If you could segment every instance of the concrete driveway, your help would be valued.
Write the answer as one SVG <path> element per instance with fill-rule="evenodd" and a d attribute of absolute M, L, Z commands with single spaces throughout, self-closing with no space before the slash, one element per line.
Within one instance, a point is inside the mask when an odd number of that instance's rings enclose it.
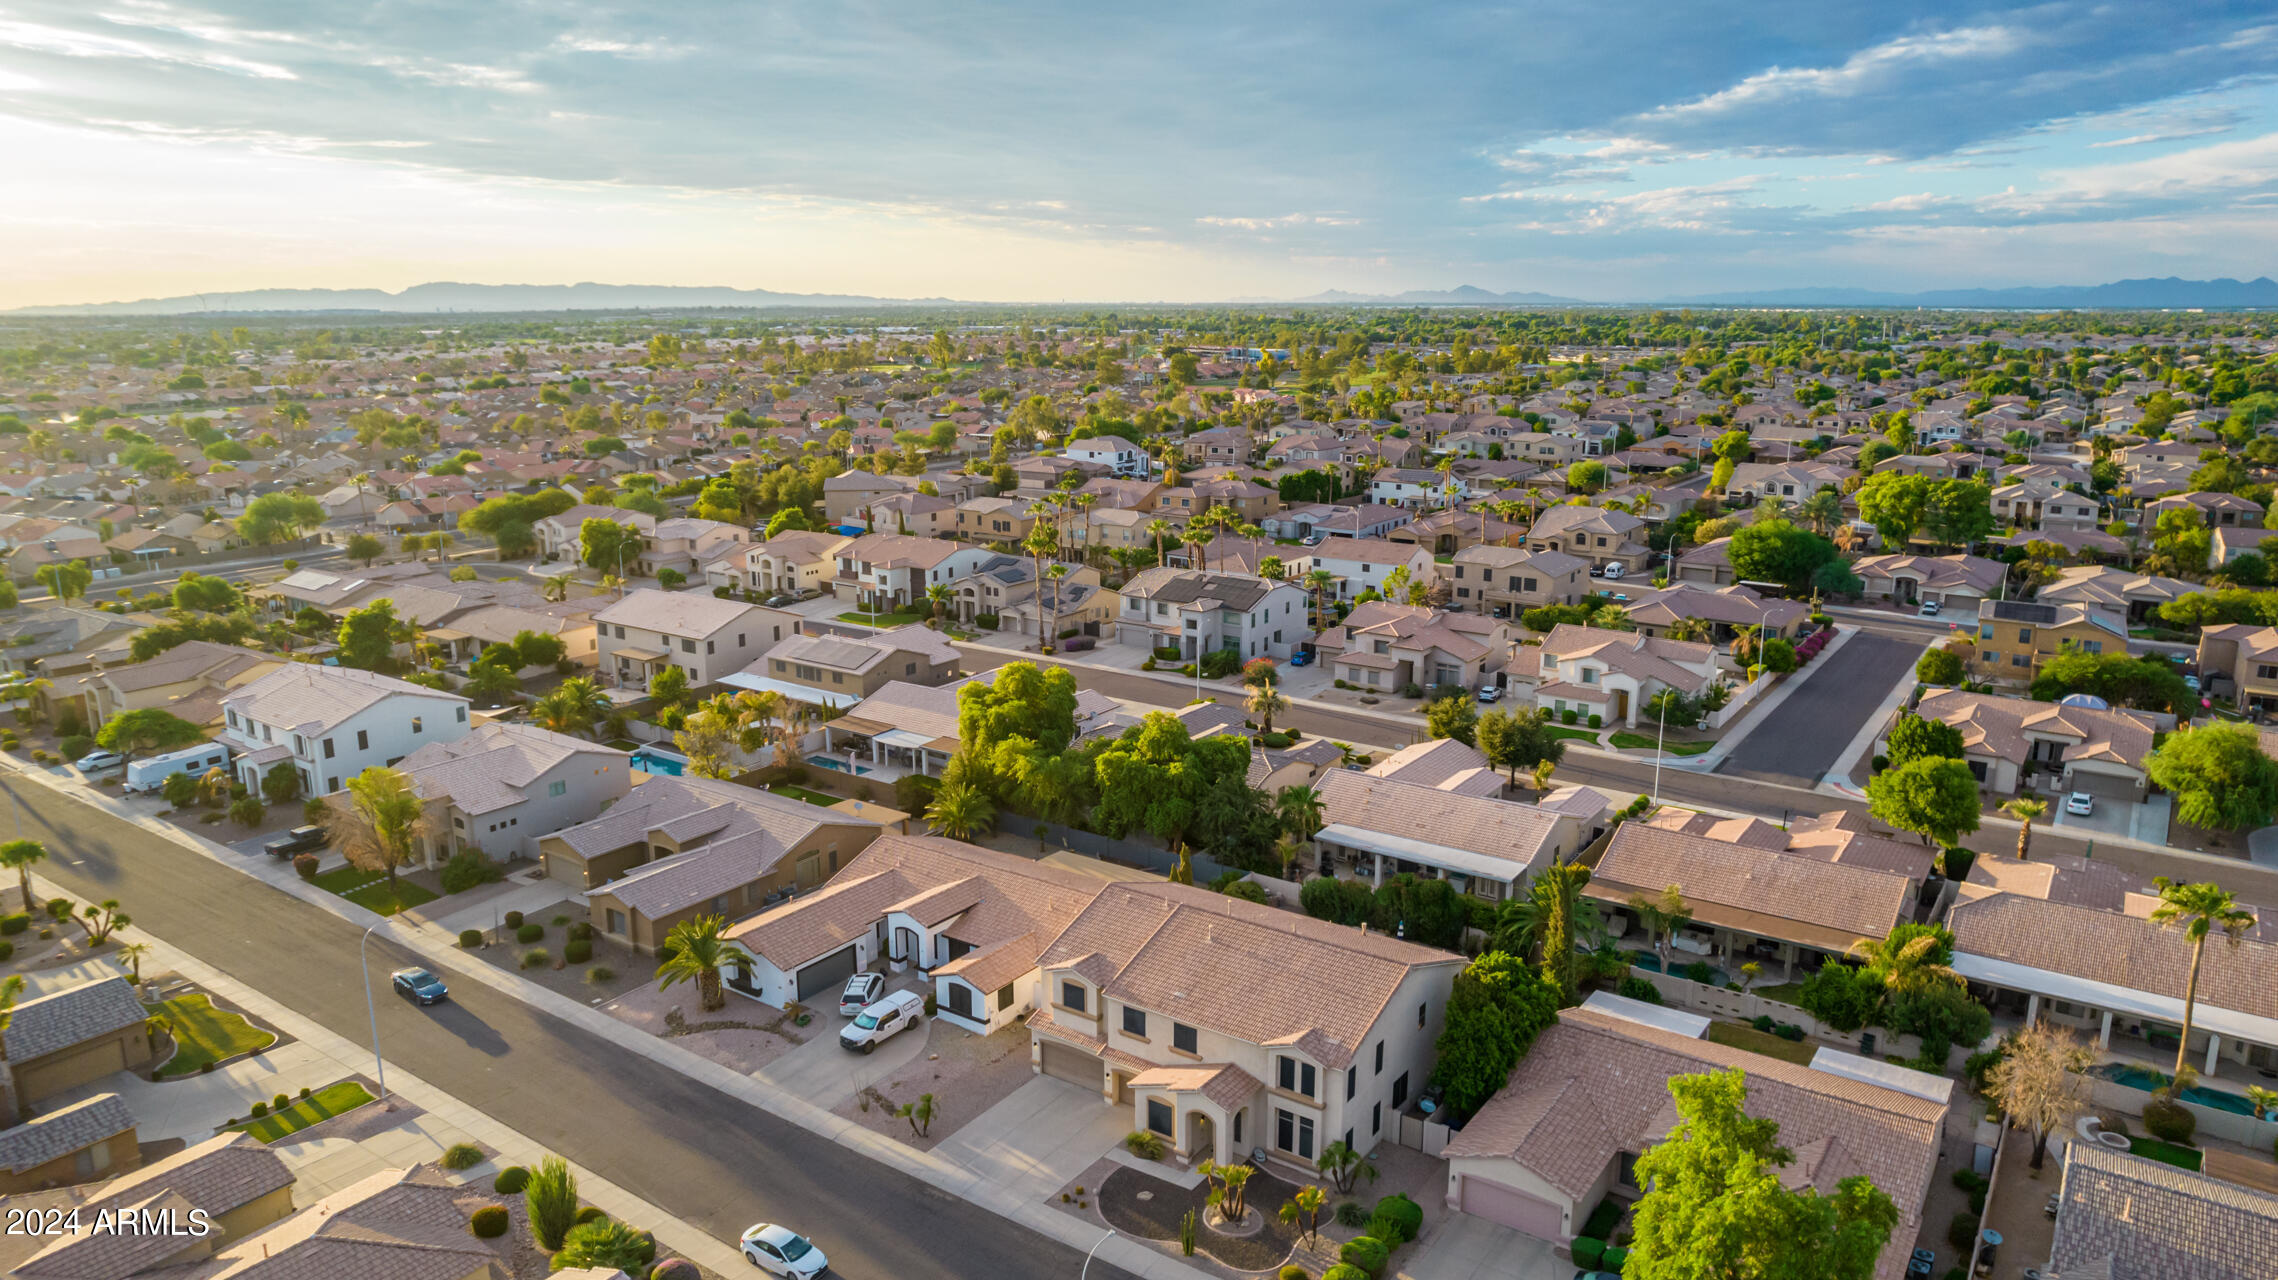
<path fill-rule="evenodd" d="M 2166 844 L 2173 803 L 2172 795 L 2163 793 L 2150 796 L 2140 804 L 2098 796 L 2092 814 L 2085 817 L 2066 812 L 2063 796 L 2052 797 L 2050 804 L 2050 822 L 2068 834 L 2091 839 L 2098 835 L 2111 835 L 2154 844 Z"/>
<path fill-rule="evenodd" d="M 1453 1211 L 1395 1260 L 1393 1275 L 1400 1280 L 1569 1280 L 1575 1270 L 1574 1263 L 1557 1258 L 1553 1244 L 1472 1215 Z"/>
<path fill-rule="evenodd" d="M 1039 1075 L 965 1125 L 935 1148 L 935 1152 L 1032 1202 L 1056 1191 L 1118 1144 L 1131 1127 L 1129 1110 L 1106 1105 L 1097 1092 L 1066 1081 Z"/>
<path fill-rule="evenodd" d="M 817 1011 L 812 1039 L 786 1052 L 756 1073 L 756 1078 L 826 1110 L 895 1073 L 920 1055 L 928 1042 L 929 1023 L 921 1017 L 915 1025 L 888 1038 L 869 1055 L 850 1051 L 839 1043 L 839 1032 L 849 1020 L 838 1017 L 835 1004 Z"/>

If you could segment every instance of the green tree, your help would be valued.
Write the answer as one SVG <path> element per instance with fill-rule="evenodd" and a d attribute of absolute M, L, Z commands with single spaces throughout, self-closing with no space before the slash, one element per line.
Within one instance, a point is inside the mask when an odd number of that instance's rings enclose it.
<path fill-rule="evenodd" d="M 350 560 L 362 560 L 368 568 L 385 550 L 385 544 L 380 538 L 367 534 L 358 534 L 350 535 L 344 546 L 344 553 Z"/>
<path fill-rule="evenodd" d="M 1990 507 L 1990 487 L 1975 480 L 1949 479 L 1935 483 L 1928 491 L 1923 513 L 1923 525 L 1934 541 L 1941 545 L 1966 548 L 1991 535 L 1996 525 Z"/>
<path fill-rule="evenodd" d="M 1941 647 L 1934 647 L 1925 651 L 1918 660 L 1915 668 L 1917 680 L 1925 684 L 1945 686 L 1959 685 L 1965 677 L 1965 668 L 1960 656 Z"/>
<path fill-rule="evenodd" d="M 574 734 L 589 731 L 609 713 L 610 705 L 606 692 L 591 679 L 584 677 L 571 677 L 532 704 L 532 718 L 539 726 L 552 732 Z"/>
<path fill-rule="evenodd" d="M 185 572 L 172 590 L 171 601 L 175 608 L 216 614 L 229 612 L 243 605 L 243 596 L 233 584 L 220 578 Z"/>
<path fill-rule="evenodd" d="M 989 829 L 995 823 L 996 809 L 986 794 L 973 785 L 961 781 L 939 788 L 926 810 L 926 817 L 937 833 L 956 839 L 965 840 Z"/>
<path fill-rule="evenodd" d="M 1963 760 L 1931 757 L 1918 759 L 1875 775 L 1868 783 L 1869 813 L 1890 826 L 1922 835 L 1927 843 L 1951 844 L 1980 826 L 1980 806 L 1977 779 Z"/>
<path fill-rule="evenodd" d="M 262 794 L 270 804 L 285 804 L 301 798 L 303 787 L 301 775 L 292 761 L 286 760 L 273 765 L 262 774 Z"/>
<path fill-rule="evenodd" d="M 1505 769 L 1513 786 L 1517 786 L 1517 773 L 1522 769 L 1531 770 L 1545 760 L 1555 763 L 1563 758 L 1566 741 L 1550 733 L 1551 721 L 1548 713 L 1537 707 L 1505 708 L 1497 707 L 1479 716 L 1474 731 L 1474 744 L 1487 758 L 1491 766 Z"/>
<path fill-rule="evenodd" d="M 35 581 L 47 588 L 60 603 L 84 596 L 93 579 L 92 571 L 83 559 L 42 565 L 34 570 Z"/>
<path fill-rule="evenodd" d="M 1932 482 L 1927 477 L 1890 472 L 1872 474 L 1854 495 L 1861 517 L 1876 527 L 1886 546 L 1903 551 L 1916 530 L 1921 528 L 1928 511 Z"/>
<path fill-rule="evenodd" d="M 681 921 L 670 930 L 659 952 L 661 959 L 657 972 L 660 991 L 682 981 L 693 981 L 697 987 L 701 1009 L 708 1011 L 724 1008 L 725 1000 L 721 974 L 734 952 L 732 945 L 724 937 L 726 922 L 722 916 L 707 914 Z"/>
<path fill-rule="evenodd" d="M 1733 532 L 1727 545 L 1727 557 L 1738 579 L 1775 582 L 1798 592 L 1808 588 L 1817 570 L 1839 558 L 1834 544 L 1824 537 L 1777 517 L 1760 519 Z"/>
<path fill-rule="evenodd" d="M 583 563 L 596 570 L 618 572 L 628 555 L 636 559 L 642 548 L 640 533 L 633 526 L 610 519 L 595 517 L 586 519 L 580 523 L 580 550 Z"/>
<path fill-rule="evenodd" d="M 2163 876 L 2154 879 L 2161 899 L 2149 918 L 2163 927 L 2180 931 L 2193 948 L 2184 1001 L 2184 1014 L 2173 1073 L 2180 1081 L 2188 1067 L 2189 1042 L 2195 1011 L 2196 994 L 2207 939 L 2219 930 L 2233 950 L 2256 922 L 2256 916 L 2238 905 L 2233 894 L 2210 882 L 2180 883 Z"/>
<path fill-rule="evenodd" d="M 1896 769 L 1919 759 L 1940 759 L 1961 760 L 1965 758 L 1965 748 L 1961 732 L 1944 722 L 1905 712 L 1887 734 L 1887 755 L 1890 766 Z"/>
<path fill-rule="evenodd" d="M 1471 698 L 1459 691 L 1426 703 L 1424 710 L 1429 734 L 1432 739 L 1452 739 L 1473 746 L 1479 713 Z"/>
<path fill-rule="evenodd" d="M 206 740 L 204 731 L 198 726 L 161 708 L 143 708 L 116 713 L 95 734 L 98 744 L 131 760 L 137 755 L 170 751 Z"/>
<path fill-rule="evenodd" d="M 1566 476 L 1568 488 L 1575 493 L 1592 494 L 1604 488 L 1608 478 L 1608 471 L 1604 463 L 1593 460 L 1580 460 L 1569 465 Z"/>
<path fill-rule="evenodd" d="M 341 664 L 362 670 L 379 671 L 391 665 L 398 632 L 398 622 L 392 598 L 382 597 L 369 604 L 346 614 L 338 630 L 336 638 Z"/>
<path fill-rule="evenodd" d="M 676 707 L 688 698 L 689 684 L 687 674 L 683 668 L 673 665 L 658 668 L 651 676 L 648 688 L 649 697 L 661 707 Z"/>
<path fill-rule="evenodd" d="M 399 769 L 374 765 L 347 779 L 343 793 L 330 801 L 332 811 L 324 825 L 333 844 L 353 867 L 386 872 L 390 898 L 398 901 L 398 869 L 414 860 L 419 843 L 433 834 L 434 829 L 413 778 Z"/>
<path fill-rule="evenodd" d="M 2172 732 L 2154 751 L 2146 765 L 2150 781 L 2176 795 L 2176 815 L 2193 826 L 2214 830 L 2237 830 L 2267 826 L 2278 807 L 2278 764 L 2262 752 L 2256 731 L 2251 726 L 2230 722 L 2216 722 Z"/>
<path fill-rule="evenodd" d="M 291 493 L 269 493 L 253 499 L 234 524 L 238 533 L 256 546 L 266 546 L 296 538 L 304 531 L 321 525 L 327 517 L 324 508 L 313 498 Z"/>
<path fill-rule="evenodd" d="M 1869 1280 L 1900 1216 L 1892 1199 L 1863 1176 L 1845 1177 L 1830 1196 L 1807 1184 L 1791 1191 L 1779 1171 L 1793 1163 L 1793 1154 L 1777 1144 L 1778 1123 L 1745 1114 L 1746 1076 L 1737 1070 L 1671 1077 L 1668 1085 L 1680 1120 L 1675 1130 L 1636 1159 L 1636 1184 L 1649 1188 L 1634 1210 L 1634 1239 L 1623 1272 L 1627 1280 L 1700 1280 L 1704 1277 L 1831 1280 Z"/>
<path fill-rule="evenodd" d="M 1444 1089 L 1449 1110 L 1456 1116 L 1470 1116 L 1508 1082 L 1509 1076 L 1541 1031 L 1556 1021 L 1561 999 L 1557 987 L 1540 972 L 1509 952 L 1489 951 L 1471 962 L 1456 978 L 1447 1004 L 1444 1027 L 1436 1043 L 1437 1060 L 1432 1079 Z"/>
<path fill-rule="evenodd" d="M 524 1189 L 526 1211 L 533 1235 L 540 1247 L 548 1252 L 560 1251 L 574 1226 L 579 1204 L 577 1182 L 566 1161 L 557 1156 L 547 1155 L 530 1175 Z"/>
<path fill-rule="evenodd" d="M 2028 693 L 2035 700 L 2056 701 L 2072 693 L 2088 693 L 2112 703 L 2183 715 L 2196 706 L 2196 698 L 2170 663 L 2160 658 L 2135 659 L 2121 653 L 2097 654 L 2070 648 L 2045 660 Z"/>

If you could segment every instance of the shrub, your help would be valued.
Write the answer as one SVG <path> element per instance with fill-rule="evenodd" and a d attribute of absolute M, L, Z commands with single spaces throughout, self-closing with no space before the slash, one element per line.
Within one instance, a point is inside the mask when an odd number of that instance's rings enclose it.
<path fill-rule="evenodd" d="M 312 1089 L 307 1086 L 303 1086 L 299 1091 L 298 1096 L 302 1099 L 306 1099 L 310 1097 L 312 1093 Z"/>
<path fill-rule="evenodd" d="M 648 1280 L 701 1280 L 701 1273 L 694 1263 L 678 1258 L 668 1258 L 658 1262 L 649 1275 Z"/>
<path fill-rule="evenodd" d="M 0 917 L 0 936 L 13 936 L 25 932 L 31 924 L 29 913 L 17 912 Z"/>
<path fill-rule="evenodd" d="M 559 927 L 563 927 L 571 924 L 571 918 L 566 914 L 557 914 L 551 918 L 550 924 Z"/>
<path fill-rule="evenodd" d="M 557 1156 L 546 1156 L 535 1174 L 529 1176 L 524 1191 L 527 1212 L 533 1234 L 541 1248 L 558 1251 L 574 1225 L 578 1207 L 577 1182 L 566 1162 Z"/>
<path fill-rule="evenodd" d="M 1663 1003 L 1663 998 L 1657 987 L 1649 980 L 1634 974 L 1621 979 L 1616 993 L 1624 997 L 1658 1005 Z"/>
<path fill-rule="evenodd" d="M 485 1157 L 481 1149 L 473 1144 L 465 1143 L 457 1143 L 448 1148 L 442 1156 L 440 1162 L 444 1168 L 454 1171 L 464 1171 L 482 1163 Z"/>
<path fill-rule="evenodd" d="M 509 1212 L 504 1206 L 486 1205 L 475 1211 L 470 1220 L 470 1229 L 475 1236 L 482 1239 L 495 1239 L 505 1234 L 509 1228 L 511 1220 Z"/>
<path fill-rule="evenodd" d="M 1560 711 L 1559 716 L 1561 725 L 1571 726 L 1577 724 L 1579 717 L 1578 712 L 1571 707 Z"/>
<path fill-rule="evenodd" d="M 1354 1266 L 1341 1262 L 1330 1267 L 1323 1274 L 1320 1280 L 1370 1280 L 1367 1273 Z"/>
<path fill-rule="evenodd" d="M 272 1110 L 283 1110 L 291 1105 L 291 1098 L 286 1094 L 281 1092 L 273 1096 L 271 1103 Z"/>
<path fill-rule="evenodd" d="M 1886 770 L 1889 766 L 1889 760 L 1887 755 L 1877 753 L 1871 759 L 1871 770 L 1878 774 Z"/>
<path fill-rule="evenodd" d="M 586 980 L 590 983 L 603 983 L 613 980 L 616 976 L 614 970 L 606 966 L 595 966 L 586 972 Z"/>
<path fill-rule="evenodd" d="M 1278 1273 L 1277 1280 L 1312 1280 L 1310 1274 L 1302 1266 L 1292 1263 L 1283 1266 Z"/>
<path fill-rule="evenodd" d="M 582 1225 L 602 1219 L 608 1215 L 598 1206 L 586 1205 L 578 1210 L 574 1219 L 574 1225 Z"/>
<path fill-rule="evenodd" d="M 1347 1201 L 1339 1204 L 1334 1216 L 1337 1223 L 1346 1227 L 1357 1228 L 1364 1227 L 1368 1219 L 1368 1212 L 1356 1201 Z"/>
<path fill-rule="evenodd" d="M 572 940 L 591 940 L 594 936 L 594 928 L 590 921 L 579 921 L 569 926 L 568 937 Z"/>
<path fill-rule="evenodd" d="M 514 930 L 517 942 L 526 944 L 539 941 L 544 935 L 545 926 L 535 922 L 523 924 Z"/>
<path fill-rule="evenodd" d="M 572 939 L 563 946 L 563 959 L 570 964 L 584 964 L 592 959 L 593 943 L 585 939 Z"/>
<path fill-rule="evenodd" d="M 1595 730 L 1602 728 L 1602 716 L 1598 713 L 1591 713 L 1588 717 L 1588 727 Z"/>
<path fill-rule="evenodd" d="M 5 962 L 12 959 L 17 945 L 11 940 L 0 939 L 0 962 Z"/>
<path fill-rule="evenodd" d="M 1124 1144 L 1131 1153 L 1146 1159 L 1157 1159 L 1161 1157 L 1165 1148 L 1162 1136 L 1149 1130 L 1132 1131 L 1125 1137 Z"/>
<path fill-rule="evenodd" d="M 1601 1264 L 1606 1246 L 1606 1241 L 1592 1237 L 1582 1236 L 1575 1238 L 1571 1243 L 1572 1259 L 1576 1266 L 1585 1270 L 1594 1270 Z"/>
<path fill-rule="evenodd" d="M 90 753 L 95 747 L 94 738 L 81 734 L 62 738 L 60 745 L 62 753 L 68 759 L 76 760 Z"/>
<path fill-rule="evenodd" d="M 2196 1126 L 2196 1118 L 2189 1110 L 2173 1099 L 2165 1096 L 2154 1096 L 2145 1106 L 2142 1115 L 2145 1128 L 2152 1136 L 2171 1143 L 2192 1144 Z"/>
<path fill-rule="evenodd" d="M 1604 1251 L 1600 1266 L 1618 1274 L 1622 1271 L 1629 1255 L 1628 1248 L 1609 1244 Z"/>
<path fill-rule="evenodd" d="M 520 1166 L 508 1166 L 500 1171 L 494 1179 L 492 1188 L 495 1193 L 503 1195 L 520 1194 L 526 1186 L 530 1176 L 527 1168 Z"/>
<path fill-rule="evenodd" d="M 458 940 L 459 944 L 463 949 L 474 949 L 480 947 L 484 941 L 482 931 L 475 929 L 466 929 L 459 932 Z"/>
<path fill-rule="evenodd" d="M 1694 961 L 1685 965 L 1682 972 L 1683 976 L 1689 980 L 1698 983 L 1706 984 L 1710 982 L 1714 972 L 1711 966 L 1702 961 Z"/>
<path fill-rule="evenodd" d="M 1752 1021 L 1752 1026 L 1759 1032 L 1770 1033 L 1776 1024 L 1776 1020 L 1767 1015 L 1758 1015 Z"/>
<path fill-rule="evenodd" d="M 447 861 L 440 874 L 441 887 L 446 894 L 455 894 L 486 884 L 499 882 L 504 876 L 503 870 L 480 849 L 468 847 L 462 849 Z"/>
<path fill-rule="evenodd" d="M 318 873 L 319 859 L 314 853 L 304 853 L 294 856 L 293 865 L 296 872 L 304 881 L 314 882 Z"/>
<path fill-rule="evenodd" d="M 1338 1252 L 1340 1261 L 1358 1269 L 1372 1280 L 1381 1275 L 1389 1256 L 1389 1249 L 1383 1241 L 1371 1236 L 1363 1235 L 1345 1243 Z"/>
<path fill-rule="evenodd" d="M 510 930 L 519 929 L 524 923 L 524 914 L 517 910 L 508 910 L 503 917 L 503 927 Z"/>
<path fill-rule="evenodd" d="M 1804 1037 L 1805 1033 L 1799 1025 L 1782 1023 L 1774 1027 L 1773 1033 L 1784 1039 L 1794 1042 L 1800 1042 Z"/>
<path fill-rule="evenodd" d="M 532 948 L 524 953 L 520 961 L 520 968 L 527 970 L 542 967 L 551 962 L 551 957 L 545 948 Z"/>
<path fill-rule="evenodd" d="M 266 1102 L 255 1102 L 249 1113 L 252 1118 L 257 1119 L 264 1117 L 268 1114 L 269 1106 Z"/>
<path fill-rule="evenodd" d="M 1965 1211 L 1956 1213 L 1949 1222 L 1946 1241 L 1960 1254 L 1966 1256 L 1974 1247 L 1979 1227 L 1979 1217 Z"/>
<path fill-rule="evenodd" d="M 1422 1221 L 1422 1209 L 1405 1194 L 1395 1193 L 1379 1201 L 1370 1220 L 1368 1234 L 1394 1246 L 1415 1240 L 1420 1232 Z"/>

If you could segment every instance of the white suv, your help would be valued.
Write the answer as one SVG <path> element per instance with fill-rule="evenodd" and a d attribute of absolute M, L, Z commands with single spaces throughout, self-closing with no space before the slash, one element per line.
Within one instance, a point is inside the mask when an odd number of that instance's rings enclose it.
<path fill-rule="evenodd" d="M 905 990 L 891 993 L 863 1009 L 842 1032 L 840 1039 L 843 1047 L 867 1054 L 873 1052 L 879 1043 L 921 1021 L 924 999 L 917 992 Z"/>
<path fill-rule="evenodd" d="M 839 1011 L 842 1017 L 853 1017 L 879 998 L 883 991 L 885 983 L 884 975 L 873 972 L 855 974 L 849 979 L 844 989 L 839 1006 Z"/>

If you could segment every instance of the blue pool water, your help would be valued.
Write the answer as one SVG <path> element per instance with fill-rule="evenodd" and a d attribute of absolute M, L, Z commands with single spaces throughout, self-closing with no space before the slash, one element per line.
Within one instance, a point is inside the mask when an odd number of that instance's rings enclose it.
<path fill-rule="evenodd" d="M 629 767 L 654 775 L 683 776 L 688 762 L 685 758 L 659 749 L 643 747 L 630 754 Z"/>
<path fill-rule="evenodd" d="M 830 756 L 817 754 L 807 757 L 807 762 L 814 766 L 840 772 L 849 772 L 849 765 L 845 760 Z M 866 775 L 872 772 L 869 768 L 859 765 L 853 765 L 850 771 L 857 776 Z"/>
<path fill-rule="evenodd" d="M 1659 956 L 1650 952 L 1633 952 L 1630 959 L 1635 967 L 1655 972 L 1662 972 Z M 1723 969 L 1710 964 L 1708 983 L 1715 986 L 1723 986 L 1729 981 Z M 1686 976 L 1688 961 L 1681 959 L 1672 961 L 1672 969 L 1676 976 Z"/>
<path fill-rule="evenodd" d="M 2092 1073 L 2128 1087 L 2149 1092 L 2166 1086 L 2170 1079 L 2166 1074 L 2134 1064 L 2106 1063 L 2092 1068 Z M 2199 1105 L 2245 1115 L 2253 1115 L 2252 1104 L 2242 1095 L 2200 1086 L 2192 1086 L 2182 1091 L 2181 1099 Z"/>

